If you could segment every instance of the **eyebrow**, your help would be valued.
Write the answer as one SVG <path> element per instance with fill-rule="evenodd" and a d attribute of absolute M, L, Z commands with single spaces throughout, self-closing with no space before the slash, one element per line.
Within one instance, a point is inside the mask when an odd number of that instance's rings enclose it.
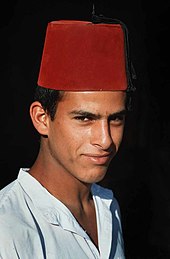
<path fill-rule="evenodd" d="M 80 115 L 78 116 L 90 117 L 94 119 L 99 119 L 103 116 L 102 115 L 93 113 L 91 112 L 86 111 L 82 110 L 74 110 L 72 111 L 68 114 L 73 115 L 78 115 L 76 116 Z M 122 116 L 126 115 L 126 109 L 122 109 L 124 110 L 121 110 L 117 112 L 111 114 L 107 117 L 110 119 L 114 118 L 118 116 Z"/>

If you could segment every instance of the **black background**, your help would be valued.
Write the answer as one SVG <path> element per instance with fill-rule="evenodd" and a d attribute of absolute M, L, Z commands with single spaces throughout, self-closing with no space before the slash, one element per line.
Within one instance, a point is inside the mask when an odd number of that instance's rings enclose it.
<path fill-rule="evenodd" d="M 134 98 L 134 110 L 128 115 L 124 139 L 119 152 L 110 167 L 107 176 L 101 184 L 112 189 L 119 202 L 122 215 L 122 225 L 124 233 L 126 257 L 130 259 L 170 258 L 170 169 L 170 148 L 169 87 L 170 79 L 169 75 L 170 41 L 169 37 L 170 29 L 170 1 L 159 2 L 142 0 L 122 1 L 102 0 L 104 1 L 94 1 L 96 13 L 121 20 L 128 26 L 131 46 L 131 58 L 137 74 L 137 79 L 134 83 L 137 89 Z M 37 80 L 47 22 L 52 20 L 65 19 L 91 20 L 92 1 L 86 1 L 22 0 L 4 2 L 0 10 L 0 67 L 1 75 L 0 79 L 1 87 L 1 149 L 0 164 L 1 176 L 0 184 L 1 188 L 16 178 L 20 167 L 30 167 L 36 158 L 39 145 L 39 139 L 32 125 L 29 115 L 29 106 L 33 98 L 33 93 Z"/>

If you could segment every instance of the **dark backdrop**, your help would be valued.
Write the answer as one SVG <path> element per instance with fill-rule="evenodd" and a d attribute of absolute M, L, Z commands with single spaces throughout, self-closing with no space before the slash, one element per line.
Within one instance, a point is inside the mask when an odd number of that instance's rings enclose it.
<path fill-rule="evenodd" d="M 170 2 L 166 1 L 159 2 L 142 0 L 122 1 L 104 0 L 102 1 L 94 1 L 97 15 L 101 13 L 108 17 L 117 18 L 125 22 L 129 30 L 129 35 L 131 42 L 131 56 L 137 75 L 137 79 L 135 83 L 137 90 L 134 97 L 134 110 L 128 115 L 124 139 L 119 152 L 110 167 L 107 176 L 101 184 L 112 189 L 119 202 L 122 215 L 122 225 L 124 233 L 126 256 L 131 259 L 170 258 L 170 193 L 169 189 L 170 181 L 169 171 L 170 165 L 170 139 L 169 96 L 168 89 L 170 81 L 169 76 L 169 62 L 170 52 L 169 48 L 170 42 L 169 38 L 170 26 L 169 20 Z M 13 1 L 6 1 L 0 11 L 0 67 L 1 75 L 0 79 L 1 85 L 1 145 L 0 168 L 1 172 L 0 189 L 16 178 L 20 167 L 30 167 L 36 158 L 39 145 L 39 139 L 31 123 L 29 116 L 29 106 L 32 100 L 34 90 L 37 80 L 47 22 L 58 19 L 71 19 L 90 20 L 92 10 L 92 1 L 40 0 L 17 0 Z"/>

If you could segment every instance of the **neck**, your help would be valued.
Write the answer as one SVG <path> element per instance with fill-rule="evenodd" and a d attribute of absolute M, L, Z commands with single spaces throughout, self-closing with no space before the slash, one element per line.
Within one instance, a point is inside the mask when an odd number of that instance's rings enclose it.
<path fill-rule="evenodd" d="M 56 166 L 53 162 L 49 160 L 47 156 L 40 152 L 34 164 L 30 170 L 30 174 L 38 180 L 51 194 L 62 202 L 69 209 L 81 226 L 85 229 L 97 248 L 98 244 L 97 231 L 97 227 L 95 209 L 94 203 L 91 194 L 91 184 L 81 182 L 71 174 L 65 170 L 60 166 Z"/>
<path fill-rule="evenodd" d="M 68 205 L 81 208 L 84 204 L 88 203 L 91 199 L 91 194 L 90 192 L 91 188 L 91 184 L 81 182 L 69 173 L 66 171 L 60 168 L 60 166 L 55 166 L 50 162 L 46 159 L 43 158 L 43 154 L 40 152 L 34 164 L 31 168 L 30 170 L 30 174 L 40 182 L 51 194 L 62 202 L 67 206 L 69 206 Z"/>

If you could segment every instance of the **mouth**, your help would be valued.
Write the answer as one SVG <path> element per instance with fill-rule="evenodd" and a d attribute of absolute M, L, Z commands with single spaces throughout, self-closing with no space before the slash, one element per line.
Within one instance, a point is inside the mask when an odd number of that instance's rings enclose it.
<path fill-rule="evenodd" d="M 107 165 L 110 161 L 112 157 L 112 155 L 110 152 L 109 154 L 105 154 L 101 155 L 97 154 L 86 154 L 84 155 L 87 159 L 88 160 L 95 164 L 100 165 Z"/>

